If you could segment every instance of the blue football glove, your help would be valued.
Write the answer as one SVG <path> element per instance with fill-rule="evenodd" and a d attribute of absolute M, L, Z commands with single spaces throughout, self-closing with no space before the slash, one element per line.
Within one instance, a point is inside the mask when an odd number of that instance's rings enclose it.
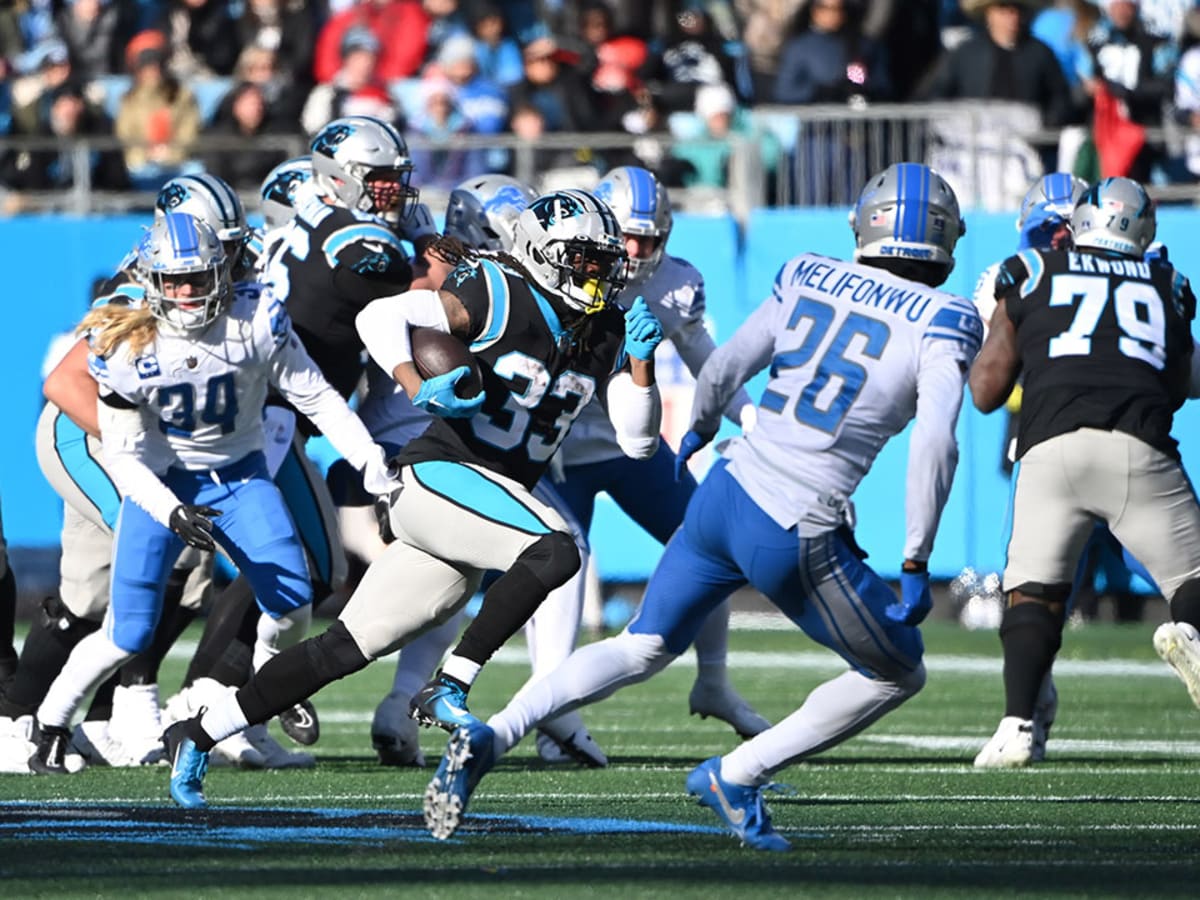
<path fill-rule="evenodd" d="M 900 576 L 901 600 L 886 607 L 885 614 L 889 620 L 914 627 L 924 620 L 932 608 L 933 603 L 928 572 L 902 572 Z"/>
<path fill-rule="evenodd" d="M 450 418 L 471 418 L 482 406 L 486 396 L 483 391 L 474 397 L 466 399 L 457 396 L 454 389 L 457 382 L 468 375 L 470 371 L 467 366 L 461 366 L 451 371 L 425 380 L 413 400 L 414 405 L 433 414 Z"/>
<path fill-rule="evenodd" d="M 644 298 L 639 296 L 625 315 L 625 326 L 626 330 L 625 347 L 628 354 L 643 361 L 649 361 L 653 358 L 655 349 L 664 337 L 661 324 L 651 311 Z"/>
<path fill-rule="evenodd" d="M 681 481 L 689 459 L 698 451 L 710 442 L 711 437 L 705 437 L 693 430 L 689 430 L 682 439 L 676 457 L 674 467 L 675 482 Z"/>

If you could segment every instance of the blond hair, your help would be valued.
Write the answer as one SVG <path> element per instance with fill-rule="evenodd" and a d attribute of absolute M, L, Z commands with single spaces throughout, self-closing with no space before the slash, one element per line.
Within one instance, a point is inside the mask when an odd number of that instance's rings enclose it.
<path fill-rule="evenodd" d="M 84 318 L 76 329 L 77 333 L 91 333 L 91 348 L 93 353 L 101 357 L 107 357 L 123 342 L 128 342 L 129 359 L 137 357 L 157 336 L 157 321 L 146 305 L 132 306 L 115 303 L 109 303 L 91 310 Z"/>

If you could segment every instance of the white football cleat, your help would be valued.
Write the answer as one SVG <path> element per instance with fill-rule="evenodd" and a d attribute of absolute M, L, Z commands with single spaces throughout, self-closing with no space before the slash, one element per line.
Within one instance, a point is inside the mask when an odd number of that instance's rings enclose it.
<path fill-rule="evenodd" d="M 1032 721 L 1033 729 L 1032 735 L 1031 762 L 1042 762 L 1045 758 L 1049 732 L 1056 718 L 1058 702 L 1058 696 L 1051 672 L 1047 672 L 1043 680 L 1034 708 Z"/>
<path fill-rule="evenodd" d="M 0 716 L 0 773 L 17 774 L 32 774 L 28 761 L 37 748 L 33 740 L 33 715 L 26 715 L 15 719 Z"/>
<path fill-rule="evenodd" d="M 1154 633 L 1153 642 L 1157 653 L 1170 666 L 1185 685 L 1194 704 L 1200 708 L 1200 636 L 1192 625 L 1180 621 L 1161 624 Z"/>
<path fill-rule="evenodd" d="M 1027 766 L 1032 762 L 1033 750 L 1033 721 L 1013 716 L 1005 716 L 1001 721 L 994 735 L 975 757 L 974 764 L 975 768 L 1018 768 Z"/>
<path fill-rule="evenodd" d="M 374 713 L 370 734 L 380 765 L 392 767 L 424 767 L 425 761 L 419 742 L 421 730 L 420 725 L 409 714 L 410 696 L 392 691 L 378 705 Z"/>
<path fill-rule="evenodd" d="M 771 727 L 771 723 L 757 712 L 742 696 L 727 683 L 713 685 L 706 682 L 696 681 L 693 686 L 689 695 L 689 710 L 692 715 L 698 715 L 702 718 L 712 717 L 723 720 L 731 726 L 740 737 L 747 739 L 755 736 Z"/>
<path fill-rule="evenodd" d="M 542 722 L 538 728 L 537 747 L 539 755 L 544 761 L 553 764 L 575 762 L 590 768 L 605 768 L 608 764 L 608 758 L 592 737 L 578 713 L 573 711 Z"/>

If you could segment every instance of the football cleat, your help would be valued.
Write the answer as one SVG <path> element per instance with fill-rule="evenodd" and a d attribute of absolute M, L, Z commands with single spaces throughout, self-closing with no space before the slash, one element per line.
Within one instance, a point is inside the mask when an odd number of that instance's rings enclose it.
<path fill-rule="evenodd" d="M 436 839 L 445 840 L 452 836 L 461 824 L 469 799 L 482 777 L 495 765 L 495 735 L 493 730 L 483 722 L 476 722 L 454 730 L 438 768 L 424 795 L 423 812 L 425 825 Z"/>
<path fill-rule="evenodd" d="M 437 726 L 449 732 L 461 727 L 477 724 L 481 721 L 470 713 L 466 704 L 467 694 L 462 686 L 440 674 L 420 689 L 410 702 L 409 709 L 410 715 L 421 727 Z"/>
<path fill-rule="evenodd" d="M 1001 721 L 994 735 L 979 752 L 974 760 L 974 768 L 1018 768 L 1028 766 L 1033 760 L 1033 721 L 1013 716 L 1005 716 Z"/>
<path fill-rule="evenodd" d="M 281 728 L 288 737 L 297 743 L 306 746 L 311 746 L 318 741 L 320 733 L 320 725 L 315 708 L 310 700 L 306 699 L 278 715 L 278 720 Z"/>
<path fill-rule="evenodd" d="M 33 742 L 35 746 L 34 752 L 29 758 L 29 770 L 36 774 L 67 774 L 66 758 L 67 750 L 70 744 L 70 732 L 66 727 L 45 726 L 35 720 L 34 725 Z"/>
<path fill-rule="evenodd" d="M 31 774 L 29 762 L 36 749 L 33 739 L 33 718 L 30 714 L 18 718 L 0 717 L 0 773 L 19 774 Z"/>
<path fill-rule="evenodd" d="M 1192 625 L 1180 621 L 1161 624 L 1154 633 L 1153 642 L 1157 653 L 1174 671 L 1187 688 L 1193 703 L 1200 708 L 1200 636 Z"/>
<path fill-rule="evenodd" d="M 744 844 L 758 850 L 785 851 L 792 849 L 790 843 L 773 828 L 763 797 L 763 787 L 737 785 L 724 781 L 720 774 L 721 757 L 713 757 L 700 764 L 687 776 L 686 785 L 689 794 L 697 797 L 701 805 L 709 807 Z"/>
<path fill-rule="evenodd" d="M 711 685 L 696 680 L 689 695 L 689 707 L 691 715 L 698 715 L 702 718 L 713 717 L 727 722 L 742 739 L 749 739 L 771 727 L 771 723 L 760 714 L 728 684 Z"/>
<path fill-rule="evenodd" d="M 85 720 L 75 727 L 72 733 L 71 748 L 90 764 L 114 767 L 134 767 L 162 763 L 166 758 L 160 737 L 153 740 L 138 736 L 115 734 L 111 721 L 99 720 Z"/>
<path fill-rule="evenodd" d="M 1058 699 L 1057 690 L 1050 672 L 1048 672 L 1042 683 L 1033 713 L 1032 723 L 1033 727 L 1031 753 L 1031 762 L 1044 762 L 1049 732 L 1056 718 Z"/>
<path fill-rule="evenodd" d="M 392 767 L 424 767 L 425 761 L 419 742 L 420 728 L 416 721 L 408 715 L 409 701 L 407 694 L 391 692 L 380 702 L 375 711 L 371 728 L 371 740 L 381 765 Z"/>
<path fill-rule="evenodd" d="M 298 751 L 290 751 L 283 747 L 268 731 L 265 722 L 245 728 L 241 734 L 262 761 L 261 765 L 247 767 L 270 769 L 310 768 L 315 767 L 315 757 L 309 753 Z"/>
<path fill-rule="evenodd" d="M 543 761 L 553 764 L 575 762 L 590 768 L 605 768 L 608 764 L 607 757 L 592 737 L 577 712 L 570 712 L 542 722 L 538 728 L 537 747 L 539 755 Z"/>
<path fill-rule="evenodd" d="M 208 805 L 203 792 L 203 781 L 207 771 L 209 754 L 198 749 L 188 733 L 193 724 L 190 720 L 172 724 L 163 734 L 163 742 L 171 768 L 169 787 L 170 796 L 179 806 L 190 809 L 204 808 Z"/>

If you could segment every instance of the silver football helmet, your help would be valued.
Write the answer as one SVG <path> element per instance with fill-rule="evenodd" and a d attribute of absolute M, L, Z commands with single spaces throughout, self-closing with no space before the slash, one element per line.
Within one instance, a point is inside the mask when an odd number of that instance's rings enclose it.
<path fill-rule="evenodd" d="M 265 178 L 260 188 L 261 208 L 268 231 L 289 223 L 294 214 L 293 196 L 297 186 L 311 179 L 313 175 L 311 156 L 302 156 L 290 159 L 277 165 Z"/>
<path fill-rule="evenodd" d="M 1140 258 L 1154 239 L 1156 232 L 1156 206 L 1140 183 L 1124 177 L 1109 177 L 1090 187 L 1078 202 L 1070 218 L 1074 246 L 1081 248 L 1105 250 Z"/>
<path fill-rule="evenodd" d="M 589 315 L 605 308 L 622 286 L 627 257 L 619 224 L 608 206 L 583 190 L 560 190 L 536 198 L 518 218 L 515 226 L 512 253 L 541 288 L 557 296 L 572 309 Z"/>
<path fill-rule="evenodd" d="M 215 232 L 204 220 L 185 213 L 168 212 L 157 217 L 138 245 L 134 265 L 134 275 L 145 289 L 145 301 L 154 317 L 176 331 L 185 332 L 203 329 L 217 318 L 229 297 L 232 284 L 223 244 Z"/>
<path fill-rule="evenodd" d="M 915 163 L 897 163 L 869 179 L 850 215 L 850 223 L 856 238 L 855 260 L 875 258 L 905 259 L 944 265 L 948 274 L 954 264 L 953 252 L 957 241 L 967 231 L 953 190 L 938 173 L 926 165 Z"/>
<path fill-rule="evenodd" d="M 630 255 L 628 265 L 629 282 L 640 281 L 652 275 L 661 262 L 673 223 L 670 200 L 666 189 L 650 171 L 637 166 L 624 166 L 612 170 L 604 176 L 593 191 L 596 197 L 609 205 L 617 219 L 624 234 L 653 239 L 652 248 L 647 256 L 636 258 Z"/>
<path fill-rule="evenodd" d="M 333 120 L 317 133 L 311 143 L 313 175 L 314 182 L 321 193 L 350 209 L 376 216 L 394 226 L 407 215 L 410 206 L 418 201 L 418 191 L 410 185 L 413 166 L 405 140 L 397 129 L 382 120 L 368 116 L 349 116 Z"/>
<path fill-rule="evenodd" d="M 444 234 L 457 238 L 468 246 L 479 250 L 506 251 L 512 249 L 515 224 L 519 216 L 538 195 L 532 188 L 516 179 L 500 174 L 486 174 L 465 180 L 453 189 L 449 197 L 445 218 Z"/>
<path fill-rule="evenodd" d="M 190 215 L 206 223 L 216 234 L 225 247 L 225 254 L 232 270 L 240 263 L 243 249 L 251 235 L 243 205 L 236 191 L 223 179 L 208 173 L 176 176 L 165 183 L 158 193 L 155 205 L 156 220 L 171 212 Z"/>
<path fill-rule="evenodd" d="M 1030 217 L 1040 212 L 1055 216 L 1064 221 L 1068 221 L 1076 204 L 1089 187 L 1088 182 L 1069 173 L 1056 172 L 1044 176 L 1032 185 L 1022 201 L 1016 227 L 1018 231 L 1022 231 Z"/>

